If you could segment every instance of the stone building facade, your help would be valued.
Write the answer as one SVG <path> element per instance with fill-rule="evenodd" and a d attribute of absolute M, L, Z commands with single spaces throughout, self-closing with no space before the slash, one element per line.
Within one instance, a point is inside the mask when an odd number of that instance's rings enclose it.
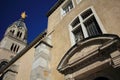
<path fill-rule="evenodd" d="M 119 24 L 120 18 L 120 1 L 118 0 L 58 0 L 56 3 L 50 10 L 47 14 L 48 20 L 48 26 L 47 31 L 40 35 L 29 45 L 17 55 L 15 60 L 17 60 L 15 63 L 19 62 L 19 67 L 17 70 L 17 74 L 15 80 L 119 80 L 120 78 L 120 26 L 120 22 Z"/>
<path fill-rule="evenodd" d="M 0 43 L 0 69 L 1 69 L 8 64 L 10 60 L 11 60 L 21 51 L 27 46 L 27 30 L 26 26 L 24 22 L 24 18 L 22 16 L 21 18 L 10 25 L 7 29 L 5 33 L 3 38 Z M 1 75 L 0 80 L 15 80 L 16 76 L 18 72 L 17 69 L 18 71 L 19 66 L 19 62 L 17 62 L 15 63 L 9 67 L 6 71 L 3 71 L 5 72 Z M 24 14 L 26 13 L 22 13 L 22 15 Z"/>
<path fill-rule="evenodd" d="M 51 38 L 49 34 L 46 31 L 41 34 L 26 47 L 23 51 L 18 54 L 21 54 L 16 57 L 19 57 L 16 62 L 19 62 L 20 66 L 19 65 L 18 73 L 15 80 L 52 80 L 50 79 L 51 75 L 51 64 L 50 66 L 51 56 L 50 51 L 52 47 L 51 42 Z M 24 55 L 22 56 L 20 58 L 20 55 Z"/>
<path fill-rule="evenodd" d="M 120 22 L 119 24 L 120 18 L 120 1 L 118 0 L 58 0 L 58 1 L 50 10 L 47 15 L 48 17 L 48 32 L 53 32 L 51 35 L 51 40 L 53 48 L 52 48 L 50 52 L 52 56 L 50 64 L 51 64 L 51 80 L 119 80 L 120 78 L 120 37 L 119 39 L 120 33 Z"/>
<path fill-rule="evenodd" d="M 50 34 L 52 33 L 47 33 L 47 31 L 46 31 L 42 33 L 34 40 L 28 45 L 27 44 L 27 29 L 25 24 L 24 21 L 25 18 L 20 17 L 22 18 L 16 21 L 9 27 L 8 28 L 5 33 L 4 37 L 1 41 L 0 46 L 1 47 L 0 50 L 0 80 L 50 80 L 51 72 L 50 65 L 51 57 L 50 50 L 52 47 L 51 42 L 51 38 Z M 25 17 L 25 13 L 23 13 L 24 15 Z"/>

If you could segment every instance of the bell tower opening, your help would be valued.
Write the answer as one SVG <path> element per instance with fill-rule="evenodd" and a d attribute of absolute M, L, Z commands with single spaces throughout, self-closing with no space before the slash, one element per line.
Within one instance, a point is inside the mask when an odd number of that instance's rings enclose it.
<path fill-rule="evenodd" d="M 98 77 L 93 80 L 111 80 L 106 77 Z"/>

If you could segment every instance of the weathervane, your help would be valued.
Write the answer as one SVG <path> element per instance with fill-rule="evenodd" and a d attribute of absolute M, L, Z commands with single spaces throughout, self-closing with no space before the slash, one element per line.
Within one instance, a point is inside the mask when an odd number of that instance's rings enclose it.
<path fill-rule="evenodd" d="M 25 12 L 26 11 L 22 12 L 21 17 L 23 19 L 25 19 L 27 16 Z"/>

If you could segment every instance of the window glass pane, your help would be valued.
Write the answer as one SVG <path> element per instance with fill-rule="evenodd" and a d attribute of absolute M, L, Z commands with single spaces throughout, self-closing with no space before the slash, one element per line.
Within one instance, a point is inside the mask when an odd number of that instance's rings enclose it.
<path fill-rule="evenodd" d="M 10 49 L 11 49 L 12 52 L 14 44 L 15 43 L 13 43 Z"/>
<path fill-rule="evenodd" d="M 77 42 L 83 39 L 84 37 L 80 24 L 76 29 L 72 31 L 75 37 L 75 41 Z"/>
<path fill-rule="evenodd" d="M 77 17 L 71 24 L 71 25 L 73 28 L 79 24 L 80 22 L 79 18 Z"/>
<path fill-rule="evenodd" d="M 18 37 L 20 33 L 18 30 L 17 37 Z"/>
<path fill-rule="evenodd" d="M 94 16 L 90 17 L 87 21 L 84 22 L 84 26 L 85 25 L 89 36 L 93 36 L 102 34 L 102 31 L 101 31 L 97 22 Z"/>
<path fill-rule="evenodd" d="M 63 9 L 65 13 L 69 12 L 69 8 L 67 6 Z"/>
<path fill-rule="evenodd" d="M 14 53 L 16 50 L 16 46 L 18 45 L 15 45 L 14 48 Z"/>
<path fill-rule="evenodd" d="M 16 52 L 18 52 L 19 48 L 19 47 L 18 45 Z"/>
<path fill-rule="evenodd" d="M 70 10 L 71 9 L 73 8 L 73 5 L 71 0 L 69 0 L 63 7 L 63 12 L 68 13 Z"/>
<path fill-rule="evenodd" d="M 70 1 L 68 5 L 68 6 L 71 10 L 73 7 L 72 1 Z"/>
<path fill-rule="evenodd" d="M 90 8 L 80 14 L 80 16 L 77 16 L 70 25 L 71 25 L 71 28 L 70 29 L 72 34 L 71 35 L 72 38 L 71 39 L 72 41 L 70 42 L 74 43 L 79 41 L 85 38 L 93 36 L 100 35 L 102 34 L 102 31 L 96 19 L 94 14 L 96 13 L 93 14 L 93 12 L 91 8 Z M 82 17 L 83 20 L 81 20 Z"/>
<path fill-rule="evenodd" d="M 14 34 L 15 30 L 14 29 L 12 33 Z"/>
<path fill-rule="evenodd" d="M 86 18 L 93 13 L 91 9 L 88 9 L 88 10 L 82 13 L 81 16 L 84 20 Z"/>

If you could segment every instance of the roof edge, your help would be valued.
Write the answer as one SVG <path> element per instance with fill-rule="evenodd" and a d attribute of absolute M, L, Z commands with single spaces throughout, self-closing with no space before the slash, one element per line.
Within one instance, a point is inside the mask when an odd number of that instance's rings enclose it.
<path fill-rule="evenodd" d="M 58 0 L 52 8 L 47 12 L 46 16 L 49 17 L 60 5 L 66 0 Z"/>

